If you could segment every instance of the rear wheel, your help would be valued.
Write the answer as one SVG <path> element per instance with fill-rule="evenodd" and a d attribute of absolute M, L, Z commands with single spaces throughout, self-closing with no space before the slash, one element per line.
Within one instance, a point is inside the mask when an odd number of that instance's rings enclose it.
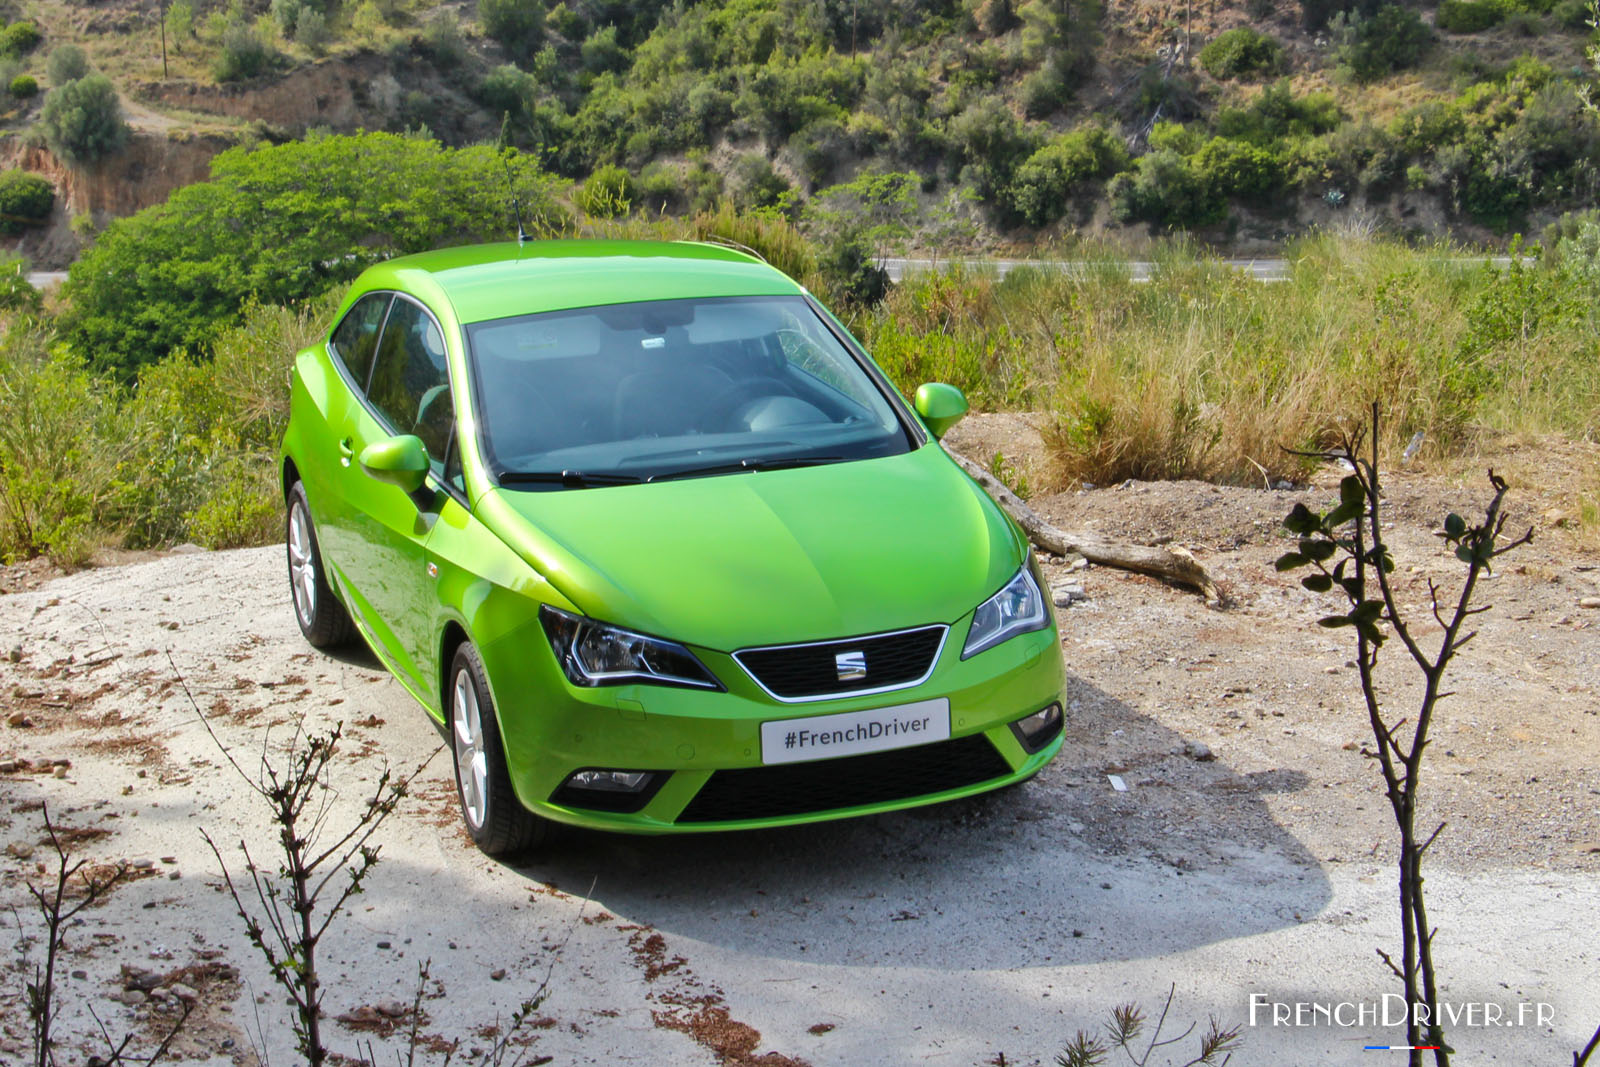
<path fill-rule="evenodd" d="M 328 584 L 302 484 L 296 481 L 289 491 L 286 530 L 288 569 L 295 616 L 304 638 L 315 647 L 332 647 L 349 642 L 354 629 L 348 614 Z"/>
<path fill-rule="evenodd" d="M 465 825 L 475 844 L 486 854 L 497 856 L 524 851 L 544 841 L 549 824 L 523 807 L 511 787 L 496 716 L 481 659 L 472 643 L 462 643 L 452 660 L 447 697 L 458 793 Z"/>

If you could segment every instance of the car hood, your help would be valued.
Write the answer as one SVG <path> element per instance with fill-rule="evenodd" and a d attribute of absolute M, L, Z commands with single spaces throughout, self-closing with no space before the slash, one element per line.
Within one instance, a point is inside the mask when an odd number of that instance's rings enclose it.
<path fill-rule="evenodd" d="M 931 444 L 900 456 L 785 470 L 731 474 L 636 485 L 557 491 L 491 490 L 479 500 L 479 517 L 578 608 L 595 618 L 713 650 L 730 651 L 753 645 L 818 640 L 956 620 L 972 610 L 1013 576 L 1023 558 L 1023 540 L 997 506 L 938 447 Z"/>

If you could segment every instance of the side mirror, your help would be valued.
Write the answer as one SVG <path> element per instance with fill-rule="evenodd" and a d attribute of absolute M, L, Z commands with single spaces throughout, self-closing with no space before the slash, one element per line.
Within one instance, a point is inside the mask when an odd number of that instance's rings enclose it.
<path fill-rule="evenodd" d="M 409 494 L 417 492 L 423 485 L 430 463 L 426 447 L 419 437 L 412 435 L 402 435 L 374 442 L 365 447 L 360 454 L 359 463 L 366 474 L 377 480 L 397 487 Z"/>
<path fill-rule="evenodd" d="M 941 439 L 969 410 L 969 404 L 960 390 L 952 385 L 934 382 L 921 384 L 915 393 L 914 408 L 935 438 Z"/>

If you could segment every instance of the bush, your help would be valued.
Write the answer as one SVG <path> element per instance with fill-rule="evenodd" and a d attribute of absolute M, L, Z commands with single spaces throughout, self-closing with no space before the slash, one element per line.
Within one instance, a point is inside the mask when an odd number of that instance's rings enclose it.
<path fill-rule="evenodd" d="M 39 87 L 36 79 L 29 75 L 24 74 L 17 76 L 10 81 L 9 90 L 12 96 L 18 99 L 28 99 L 38 95 Z"/>
<path fill-rule="evenodd" d="M 793 197 L 793 185 L 775 170 L 770 161 L 760 155 L 745 155 L 736 162 L 734 169 L 737 184 L 733 196 L 734 205 L 743 213 L 765 209 L 782 211 Z"/>
<path fill-rule="evenodd" d="M 70 346 L 127 379 L 179 346 L 203 352 L 221 330 L 234 322 L 251 295 L 271 304 L 290 304 L 339 286 L 376 260 L 453 243 L 504 237 L 507 215 L 506 167 L 491 145 L 449 150 L 430 140 L 373 133 L 339 137 L 327 136 L 275 146 L 233 148 L 212 159 L 212 180 L 181 187 L 164 203 L 112 222 L 73 266 L 64 287 L 63 333 Z M 521 156 L 511 165 L 528 232 L 541 237 L 566 228 L 567 218 L 555 202 L 553 181 Z"/>
<path fill-rule="evenodd" d="M 1081 190 L 1088 182 L 1107 177 L 1127 167 L 1130 158 L 1119 137 L 1100 127 L 1092 126 L 1062 136 L 1039 149 L 1017 168 L 1012 182 L 1011 197 L 1014 211 L 1030 225 L 1038 227 L 1047 225 L 1064 215 L 1070 197 Z"/>
<path fill-rule="evenodd" d="M 26 54 L 34 49 L 41 40 L 41 33 L 32 21 L 19 21 L 0 30 L 0 56 L 16 58 Z"/>
<path fill-rule="evenodd" d="M 1442 0 L 1436 12 L 1436 24 L 1439 29 L 1455 33 L 1477 33 L 1499 24 L 1506 18 L 1507 10 L 1502 0 Z"/>
<path fill-rule="evenodd" d="M 0 423 L 0 558 L 10 561 L 46 553 L 63 565 L 84 564 L 97 544 L 95 526 L 107 503 L 119 452 L 102 444 L 119 438 L 105 423 L 114 418 L 115 405 L 104 404 L 104 389 L 73 356 L 48 353 L 49 336 L 37 332 L 12 328 L 0 339 L 0 401 L 7 415 Z"/>
<path fill-rule="evenodd" d="M 8 170 L 0 174 L 0 234 L 15 235 L 26 227 L 42 223 L 49 217 L 54 205 L 54 188 L 48 180 L 36 174 L 21 170 Z"/>
<path fill-rule="evenodd" d="M 1134 171 L 1117 175 L 1107 189 L 1114 216 L 1121 222 L 1141 221 L 1172 228 L 1185 228 L 1218 222 L 1225 216 L 1225 204 L 1201 178 L 1185 158 L 1170 148 L 1162 148 L 1138 158 Z"/>
<path fill-rule="evenodd" d="M 46 62 L 46 72 L 48 80 L 53 87 L 59 87 L 82 78 L 89 74 L 91 69 L 87 56 L 81 48 L 72 44 L 61 44 L 51 51 Z"/>
<path fill-rule="evenodd" d="M 478 17 L 486 35 L 500 44 L 513 59 L 533 52 L 544 37 L 543 5 L 529 0 L 479 0 Z"/>
<path fill-rule="evenodd" d="M 212 72 L 218 83 L 250 78 L 266 72 L 278 58 L 276 52 L 253 27 L 236 20 L 228 24 L 221 37 L 221 50 L 213 64 Z"/>
<path fill-rule="evenodd" d="M 1273 37 L 1245 27 L 1226 31 L 1206 45 L 1199 53 L 1199 62 L 1206 71 L 1218 79 L 1259 77 L 1279 73 L 1284 66 L 1285 56 L 1282 45 Z"/>
<path fill-rule="evenodd" d="M 597 169 L 584 184 L 576 196 L 577 205 L 587 214 L 596 218 L 611 218 L 629 214 L 636 192 L 633 178 L 626 169 L 613 165 L 606 165 Z"/>
<path fill-rule="evenodd" d="M 424 27 L 422 37 L 423 48 L 439 69 L 452 69 L 461 65 L 468 57 L 468 47 L 455 14 L 445 8 L 430 17 Z"/>
<path fill-rule="evenodd" d="M 1197 176 L 1214 198 L 1254 201 L 1260 206 L 1267 206 L 1264 201 L 1282 188 L 1285 178 L 1284 164 L 1274 153 L 1262 147 L 1219 137 L 1208 141 L 1193 158 L 1192 166 Z"/>
<path fill-rule="evenodd" d="M 1266 146 L 1285 139 L 1315 136 L 1335 130 L 1345 120 L 1333 97 L 1325 93 L 1313 93 L 1303 97 L 1294 97 L 1285 79 L 1267 87 L 1246 107 L 1223 107 L 1216 114 L 1214 128 L 1219 135 Z"/>
<path fill-rule="evenodd" d="M 128 127 L 123 120 L 120 100 L 110 80 L 102 74 L 91 74 L 54 88 L 46 97 L 40 120 L 40 127 L 50 148 L 59 157 L 73 165 L 88 165 L 120 150 L 127 139 Z"/>
<path fill-rule="evenodd" d="M 0 253 L 0 312 L 28 315 L 37 315 L 43 308 L 42 294 L 27 280 L 27 261 L 21 255 Z"/>
<path fill-rule="evenodd" d="M 1341 43 L 1334 54 L 1341 68 L 1357 81 L 1367 82 L 1415 65 L 1433 42 L 1432 32 L 1414 11 L 1387 3 L 1369 18 L 1358 15 L 1336 17 L 1333 24 L 1334 36 Z"/>
<path fill-rule="evenodd" d="M 1585 0 L 1559 0 L 1552 8 L 1550 13 L 1555 22 L 1564 29 L 1571 31 L 1581 31 L 1588 28 L 1588 21 L 1591 16 L 1589 5 Z"/>

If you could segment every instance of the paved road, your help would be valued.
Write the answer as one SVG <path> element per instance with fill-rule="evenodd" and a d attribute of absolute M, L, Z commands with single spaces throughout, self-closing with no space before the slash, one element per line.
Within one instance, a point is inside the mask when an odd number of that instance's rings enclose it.
<path fill-rule="evenodd" d="M 27 279 L 31 285 L 40 290 L 51 288 L 65 280 L 68 272 L 61 271 L 28 272 Z"/>
<path fill-rule="evenodd" d="M 1013 267 L 1028 266 L 1071 273 L 1084 270 L 1090 265 L 1082 261 L 1013 259 L 965 259 L 889 258 L 882 261 L 892 282 L 898 283 L 908 274 L 959 264 L 976 268 L 991 267 L 1002 279 Z M 1234 258 L 1222 261 L 1231 269 L 1245 273 L 1262 282 L 1278 282 L 1288 280 L 1290 262 L 1282 258 Z M 1125 264 L 1133 281 L 1148 282 L 1156 266 L 1152 261 L 1130 260 Z M 1487 263 L 1504 269 L 1511 261 L 1509 256 L 1491 257 L 1463 257 L 1459 262 L 1466 264 Z"/>

